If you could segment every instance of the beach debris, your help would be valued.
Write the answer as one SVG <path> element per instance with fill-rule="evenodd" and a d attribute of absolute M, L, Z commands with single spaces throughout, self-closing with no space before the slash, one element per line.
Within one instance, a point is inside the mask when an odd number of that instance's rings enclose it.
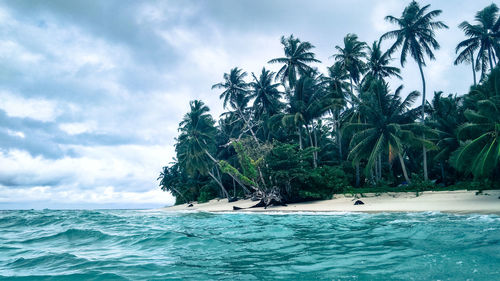
<path fill-rule="evenodd" d="M 356 200 L 354 204 L 355 205 L 365 205 L 363 204 L 365 203 L 360 200 Z"/>
<path fill-rule="evenodd" d="M 238 198 L 235 196 L 236 197 L 232 197 L 228 198 L 228 201 L 229 203 L 238 201 Z"/>
<path fill-rule="evenodd" d="M 234 211 L 239 210 L 245 209 L 246 208 L 236 207 L 238 206 L 233 206 L 233 209 Z"/>
<path fill-rule="evenodd" d="M 193 207 L 193 204 L 190 204 L 186 207 Z"/>

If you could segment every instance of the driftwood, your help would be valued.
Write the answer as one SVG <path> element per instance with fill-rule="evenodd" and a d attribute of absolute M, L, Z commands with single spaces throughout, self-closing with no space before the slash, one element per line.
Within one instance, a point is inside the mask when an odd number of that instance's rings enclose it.
<path fill-rule="evenodd" d="M 252 201 L 259 201 L 258 203 L 252 206 L 247 208 L 243 208 L 235 206 L 233 206 L 233 210 L 238 210 L 254 208 L 263 207 L 266 209 L 270 206 L 287 206 L 281 196 L 278 189 L 274 188 L 270 193 L 265 194 L 261 192 L 257 192 L 253 194 L 252 199 Z"/>

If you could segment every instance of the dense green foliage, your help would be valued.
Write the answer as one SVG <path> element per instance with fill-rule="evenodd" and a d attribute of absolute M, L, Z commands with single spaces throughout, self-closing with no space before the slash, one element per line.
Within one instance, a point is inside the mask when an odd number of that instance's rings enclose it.
<path fill-rule="evenodd" d="M 164 167 L 159 177 L 161 189 L 171 192 L 177 199 L 176 204 L 193 201 L 204 202 L 216 197 L 233 200 L 237 197 L 276 198 L 289 202 L 332 198 L 335 193 L 354 193 L 396 191 L 417 191 L 468 188 L 500 188 L 500 67 L 496 66 L 500 58 L 500 21 L 497 7 L 493 4 L 478 12 L 475 25 L 464 22 L 459 26 L 468 38 L 458 44 L 456 63 L 471 62 L 475 80 L 470 90 L 459 95 L 445 95 L 440 91 L 436 91 L 431 103 L 425 99 L 426 89 L 424 71 L 427 59 L 434 59 L 433 51 L 440 47 L 434 31 L 448 26 L 437 20 L 441 12 L 411 1 L 400 17 L 387 16 L 386 20 L 396 25 L 397 29 L 384 34 L 370 46 L 353 34 L 347 34 L 341 45 L 335 47 L 334 64 L 327 68 L 327 73 L 320 73 L 314 65 L 320 63 L 316 58 L 313 45 L 292 35 L 280 38 L 285 56 L 269 60 L 269 64 L 281 64 L 277 74 L 263 67 L 261 73 L 249 75 L 237 66 L 223 76 L 223 82 L 214 85 L 226 110 L 216 122 L 203 102 L 198 100 L 192 101 L 190 110 L 179 125 L 180 134 L 176 146 L 177 157 L 171 165 Z M 419 66 L 422 83 L 422 93 L 413 89 L 403 90 L 403 85 L 389 85 L 387 79 L 391 77 L 401 78 L 401 70 L 390 63 L 397 53 L 402 67 L 410 56 Z M 393 40 L 388 50 L 381 49 L 383 40 Z M 474 74 L 481 70 L 481 80 L 476 83 Z M 416 105 L 414 101 L 422 95 L 422 104 Z"/>

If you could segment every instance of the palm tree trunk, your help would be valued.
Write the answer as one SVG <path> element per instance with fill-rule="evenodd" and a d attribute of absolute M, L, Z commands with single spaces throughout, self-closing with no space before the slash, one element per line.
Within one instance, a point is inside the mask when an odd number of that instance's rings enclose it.
<path fill-rule="evenodd" d="M 441 167 L 441 171 L 442 183 L 445 184 L 445 175 L 444 164 L 443 162 L 439 163 L 442 165 L 440 165 Z"/>
<path fill-rule="evenodd" d="M 493 65 L 492 61 L 491 48 L 488 48 L 488 54 L 490 66 L 490 71 L 493 70 Z"/>
<path fill-rule="evenodd" d="M 309 129 L 308 125 L 306 125 L 306 131 L 307 131 L 311 147 L 315 147 L 313 141 L 312 134 Z M 314 168 L 317 168 L 317 159 L 316 152 L 314 151 L 312 152 L 313 158 L 313 164 Z"/>
<path fill-rule="evenodd" d="M 477 85 L 476 80 L 476 74 L 474 66 L 474 60 L 473 53 L 474 52 L 470 51 L 471 61 L 473 76 L 474 86 L 476 86 Z"/>
<path fill-rule="evenodd" d="M 398 157 L 400 161 L 401 166 L 403 173 L 405 179 L 408 184 L 412 183 L 411 182 L 408 176 L 405 164 L 403 159 L 400 153 L 398 153 Z"/>
<path fill-rule="evenodd" d="M 179 192 L 176 188 L 172 186 L 171 188 L 178 194 L 182 197 L 185 203 L 189 203 L 189 201 L 185 198 L 183 194 Z"/>
<path fill-rule="evenodd" d="M 212 172 L 210 170 L 208 173 L 212 178 L 213 179 L 215 180 L 220 187 L 223 192 L 224 196 L 229 199 L 229 194 L 225 188 L 220 180 L 216 178 Z"/>
<path fill-rule="evenodd" d="M 354 95 L 353 88 L 353 81 L 351 76 L 350 79 L 350 85 L 351 95 Z"/>
<path fill-rule="evenodd" d="M 422 110 L 421 108 L 422 114 L 422 124 L 426 123 L 425 122 L 425 113 L 426 93 L 426 88 L 425 79 L 422 67 L 422 64 L 419 60 L 418 64 L 421 76 L 423 88 L 422 99 Z M 423 145 L 423 164 L 424 180 L 426 181 L 428 180 L 427 159 L 427 151 L 425 145 Z M 425 135 L 423 137 L 425 140 Z"/>
<path fill-rule="evenodd" d="M 242 188 L 249 192 L 246 188 L 244 184 L 242 184 L 240 180 L 230 173 L 227 173 L 230 177 L 236 181 Z M 219 164 L 217 160 L 206 150 L 204 150 L 205 154 L 218 166 Z M 259 189 L 253 186 L 251 186 L 255 191 L 259 190 Z"/>
<path fill-rule="evenodd" d="M 379 152 L 378 159 L 378 176 L 379 176 L 378 180 L 381 180 L 382 168 L 381 155 Z"/>
<path fill-rule="evenodd" d="M 314 145 L 314 147 L 318 147 L 318 136 L 316 135 L 316 131 L 315 127 L 311 128 L 313 129 Z M 318 160 L 319 162 L 318 155 L 318 151 L 313 152 L 316 154 L 316 165 L 318 165 Z"/>
<path fill-rule="evenodd" d="M 336 130 L 337 138 L 339 153 L 340 163 L 342 163 L 343 158 L 342 143 L 342 139 L 340 130 L 340 126 L 338 110 L 337 110 L 335 114 L 335 120 L 336 124 L 335 128 Z"/>
<path fill-rule="evenodd" d="M 356 176 L 356 180 L 355 185 L 357 187 L 359 187 L 360 183 L 360 167 L 359 163 L 356 163 L 355 167 L 356 171 L 355 172 Z"/>
<path fill-rule="evenodd" d="M 299 139 L 299 147 L 301 151 L 303 149 L 302 138 L 300 130 L 300 126 L 297 127 L 297 132 Z"/>

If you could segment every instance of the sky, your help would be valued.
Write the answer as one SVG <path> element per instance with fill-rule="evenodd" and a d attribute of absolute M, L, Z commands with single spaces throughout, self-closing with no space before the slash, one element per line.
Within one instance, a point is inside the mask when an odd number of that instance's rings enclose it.
<path fill-rule="evenodd" d="M 50 0 L 0 1 L 0 209 L 81 208 L 153 208 L 173 204 L 175 198 L 159 189 L 157 179 L 162 167 L 169 164 L 175 155 L 174 146 L 178 124 L 189 107 L 189 100 L 201 99 L 208 104 L 215 119 L 224 111 L 216 90 L 211 90 L 211 85 L 220 82 L 224 73 L 237 66 L 248 72 L 258 72 L 264 67 L 276 71 L 279 66 L 266 64 L 269 59 L 282 56 L 281 36 L 291 34 L 314 45 L 317 58 L 323 62 L 315 66 L 324 71 L 333 61 L 334 47 L 341 44 L 346 33 L 354 33 L 369 44 L 394 27 L 383 19 L 387 15 L 399 16 L 409 1 L 390 0 L 278 1 L 261 0 L 253 1 L 214 0 L 208 1 Z M 435 91 L 463 95 L 472 83 L 470 65 L 453 66 L 455 45 L 464 38 L 457 25 L 464 20 L 473 21 L 474 13 L 493 2 L 479 0 L 435 1 L 421 2 L 444 11 L 440 17 L 450 28 L 436 32 L 441 48 L 435 52 L 437 60 L 428 62 L 425 71 L 428 97 Z M 402 71 L 403 80 L 390 80 L 392 89 L 404 83 L 406 92 L 422 89 L 417 65 L 409 61 Z M 397 56 L 392 64 L 400 67 Z"/>

